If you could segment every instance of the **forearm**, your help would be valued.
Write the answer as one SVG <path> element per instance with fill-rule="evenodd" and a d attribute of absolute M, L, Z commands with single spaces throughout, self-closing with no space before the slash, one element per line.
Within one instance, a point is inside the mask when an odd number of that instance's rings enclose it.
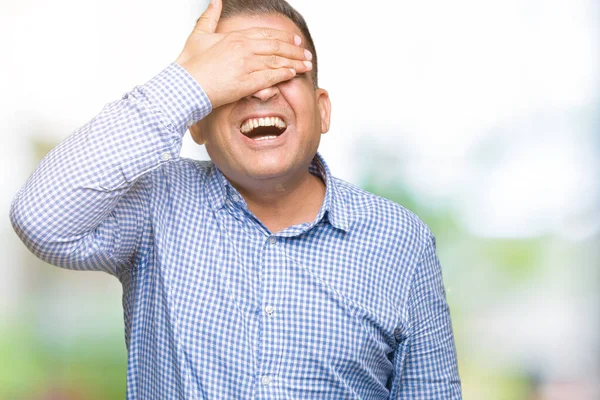
<path fill-rule="evenodd" d="M 408 328 L 396 351 L 394 362 L 394 378 L 390 399 L 436 399 L 458 400 L 462 399 L 461 386 L 457 363 L 457 358 L 449 306 L 447 302 L 440 263 L 436 253 L 434 236 L 427 229 L 424 235 L 425 240 L 424 249 L 419 262 L 415 268 L 411 290 L 408 299 L 408 309 L 409 321 Z"/>
<path fill-rule="evenodd" d="M 97 116 L 77 130 L 50 152 L 40 163 L 12 201 L 10 212 L 11 221 L 18 236 L 35 255 L 48 262 L 60 266 L 77 268 L 76 264 L 99 249 L 99 244 L 124 251 L 132 246 L 114 241 L 131 239 L 117 232 L 109 232 L 112 236 L 101 242 L 101 232 L 93 232 L 103 221 L 107 221 L 119 202 L 141 176 L 178 157 L 181 147 L 181 140 L 189 121 L 197 121 L 211 112 L 210 103 L 197 83 L 178 65 L 171 63 L 168 67 L 144 85 L 138 86 L 117 101 L 107 104 Z M 141 203 L 143 194 L 129 198 L 132 203 Z M 115 219 L 112 225 L 116 229 L 124 223 Z M 140 224 L 140 218 L 133 215 L 131 223 Z M 118 258 L 125 257 L 125 253 L 113 255 Z M 132 210 L 140 204 L 131 204 Z M 144 212 L 138 208 L 134 212 Z"/>

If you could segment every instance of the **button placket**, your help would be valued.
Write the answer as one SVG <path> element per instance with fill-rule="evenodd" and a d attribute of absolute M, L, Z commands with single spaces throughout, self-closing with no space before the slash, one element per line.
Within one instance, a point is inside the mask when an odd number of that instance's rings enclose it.
<path fill-rule="evenodd" d="M 280 365 L 282 353 L 281 322 L 280 314 L 283 310 L 277 307 L 281 300 L 280 295 L 282 284 L 282 274 L 285 274 L 286 263 L 284 255 L 279 247 L 283 243 L 281 238 L 272 235 L 267 237 L 262 248 L 263 252 L 261 271 L 262 278 L 261 309 L 260 323 L 261 329 L 261 350 L 260 375 L 269 379 L 269 383 L 262 386 L 275 383 L 273 373 L 275 368 Z"/>

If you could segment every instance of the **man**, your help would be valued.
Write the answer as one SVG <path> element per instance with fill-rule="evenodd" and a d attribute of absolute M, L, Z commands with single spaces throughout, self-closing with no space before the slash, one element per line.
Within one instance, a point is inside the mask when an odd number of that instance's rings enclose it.
<path fill-rule="evenodd" d="M 330 103 L 327 92 L 317 86 L 316 52 L 304 19 L 283 0 L 214 0 L 200 19 L 177 60 L 145 84 L 104 107 L 101 113 L 49 152 L 14 199 L 10 215 L 15 231 L 32 252 L 45 261 L 65 268 L 107 271 L 121 280 L 128 356 L 127 397 L 131 399 L 219 399 L 242 398 L 345 399 L 460 399 L 461 394 L 451 322 L 433 235 L 416 216 L 400 206 L 332 176 L 318 149 L 320 135 L 329 131 Z M 206 146 L 212 163 L 179 158 L 182 137 L 188 126 L 195 141 Z"/>

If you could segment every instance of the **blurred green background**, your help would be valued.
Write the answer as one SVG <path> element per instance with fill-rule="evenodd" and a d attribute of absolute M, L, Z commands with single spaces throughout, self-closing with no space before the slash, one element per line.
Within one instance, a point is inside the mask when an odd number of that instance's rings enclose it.
<path fill-rule="evenodd" d="M 290 1 L 307 18 L 319 53 L 320 84 L 330 91 L 333 107 L 333 129 L 323 137 L 320 149 L 335 175 L 401 204 L 419 215 L 435 233 L 451 310 L 465 400 L 600 400 L 600 43 L 600 4 L 593 0 L 475 0 L 404 2 L 316 2 Z M 106 274 L 65 271 L 48 265 L 31 255 L 14 234 L 8 218 L 9 203 L 42 157 L 54 146 L 99 112 L 102 106 L 149 79 L 175 58 L 206 1 L 89 1 L 61 0 L 54 2 L 3 2 L 0 18 L 0 45 L 6 58 L 0 80 L 1 172 L 2 176 L 0 246 L 7 260 L 0 283 L 0 399 L 116 399 L 125 397 L 126 354 L 119 282 Z M 186 135 L 181 156 L 207 160 L 207 154 Z M 333 35 L 331 17 L 341 12 L 344 18 L 337 18 Z"/>

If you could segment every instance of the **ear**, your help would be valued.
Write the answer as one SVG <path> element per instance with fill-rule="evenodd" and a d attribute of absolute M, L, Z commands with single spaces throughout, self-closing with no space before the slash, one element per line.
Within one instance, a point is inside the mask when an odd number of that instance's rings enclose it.
<path fill-rule="evenodd" d="M 330 125 L 331 105 L 328 93 L 326 90 L 319 88 L 316 91 L 316 93 L 318 106 L 321 119 L 321 133 L 323 134 L 328 132 Z"/>
<path fill-rule="evenodd" d="M 197 144 L 202 145 L 206 142 L 205 141 L 200 124 L 201 120 L 197 122 L 188 128 L 193 139 Z"/>

